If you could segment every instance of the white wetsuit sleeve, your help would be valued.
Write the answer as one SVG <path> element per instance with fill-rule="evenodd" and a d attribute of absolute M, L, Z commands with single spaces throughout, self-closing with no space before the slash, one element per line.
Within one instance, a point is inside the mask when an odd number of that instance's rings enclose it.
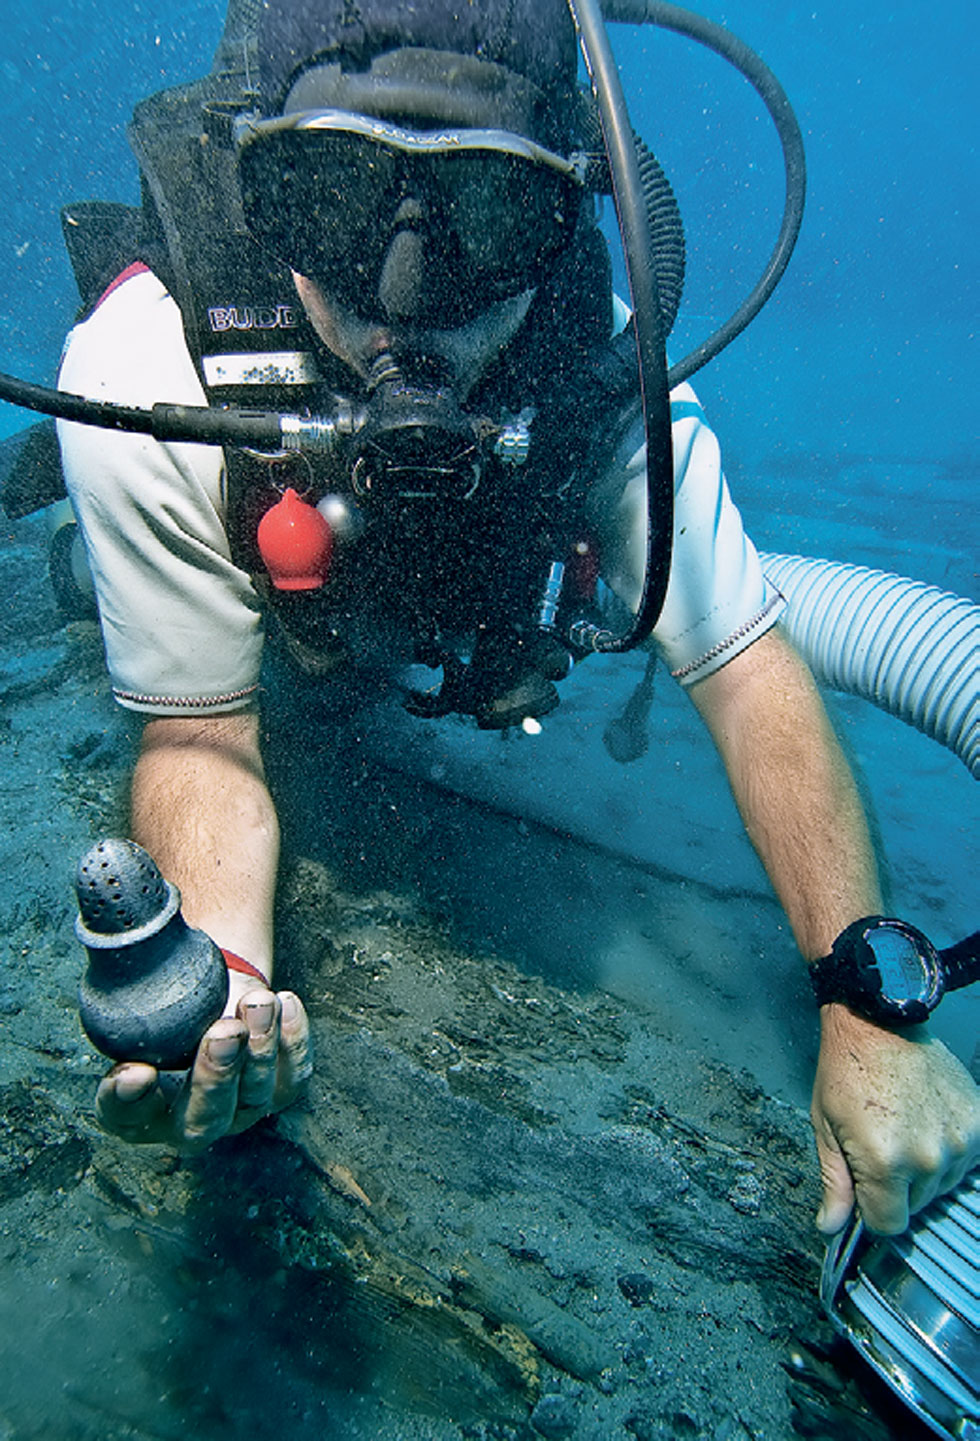
<path fill-rule="evenodd" d="M 664 605 L 652 635 L 674 676 L 686 686 L 713 673 L 775 624 L 786 607 L 782 597 L 765 579 L 756 549 L 746 535 L 723 474 L 717 439 L 706 423 L 695 393 L 686 383 L 671 392 L 671 406 L 675 496 L 673 544 L 670 577 Z M 645 561 L 646 531 L 646 455 L 641 421 L 627 432 L 604 475 L 590 493 L 589 512 L 599 545 L 602 576 L 613 592 L 632 609 L 638 605 Z"/>
<path fill-rule="evenodd" d="M 233 565 L 224 526 L 224 468 L 221 447 L 159 443 L 150 437 L 61 422 L 58 427 L 67 487 L 85 544 L 96 590 L 109 672 L 118 703 L 134 710 L 162 715 L 231 711 L 249 704 L 258 683 L 262 644 L 261 612 L 249 576 Z M 156 277 L 144 270 L 123 281 L 68 337 L 59 378 L 59 388 L 96 399 L 146 408 L 158 401 L 195 405 L 208 403 L 185 344 L 179 309 Z"/>

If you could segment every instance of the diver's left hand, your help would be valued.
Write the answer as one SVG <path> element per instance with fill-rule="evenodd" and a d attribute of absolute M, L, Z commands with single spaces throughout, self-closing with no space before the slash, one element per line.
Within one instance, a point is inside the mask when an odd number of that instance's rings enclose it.
<path fill-rule="evenodd" d="M 821 1008 L 822 1036 L 811 1109 L 823 1183 L 823 1199 L 817 1218 L 818 1229 L 829 1235 L 843 1228 L 856 1202 L 866 1226 L 875 1233 L 898 1234 L 907 1229 L 910 1215 L 951 1189 L 980 1161 L 980 1091 L 960 1062 L 922 1026 L 896 1032 L 879 1027 L 836 1002 Z"/>

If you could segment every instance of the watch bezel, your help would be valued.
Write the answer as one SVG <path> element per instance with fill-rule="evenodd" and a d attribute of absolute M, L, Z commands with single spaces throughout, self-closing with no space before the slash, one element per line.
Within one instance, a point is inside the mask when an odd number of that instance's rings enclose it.
<path fill-rule="evenodd" d="M 893 919 L 882 919 L 862 928 L 861 935 L 863 946 L 856 965 L 863 978 L 869 968 L 878 979 L 878 989 L 874 993 L 877 1006 L 904 1025 L 925 1021 L 938 1004 L 943 994 L 942 973 L 938 955 L 928 938 L 915 928 L 904 922 Z M 921 965 L 925 982 L 924 995 L 898 1000 L 885 993 L 877 956 L 869 938 L 873 933 L 886 930 L 897 932 L 910 942 Z"/>

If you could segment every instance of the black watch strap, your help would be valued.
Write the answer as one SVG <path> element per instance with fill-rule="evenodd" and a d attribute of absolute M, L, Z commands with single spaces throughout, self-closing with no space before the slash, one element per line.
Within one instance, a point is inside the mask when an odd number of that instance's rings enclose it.
<path fill-rule="evenodd" d="M 808 968 L 811 983 L 818 1007 L 844 998 L 847 992 L 847 973 L 850 961 L 833 952 L 831 954 L 811 963 Z"/>
<path fill-rule="evenodd" d="M 850 924 L 836 939 L 830 954 L 810 964 L 809 970 L 812 987 L 818 1006 L 839 1001 L 880 1024 L 895 1026 L 912 1024 L 926 1019 L 946 991 L 962 988 L 980 979 L 980 931 L 941 951 L 936 951 L 924 934 L 905 922 L 880 916 L 870 916 Z M 878 967 L 867 944 L 870 934 L 879 928 L 897 930 L 921 950 L 924 959 L 930 957 L 929 967 L 933 978 L 929 993 L 903 1000 L 880 993 Z"/>
<path fill-rule="evenodd" d="M 959 942 L 939 952 L 939 957 L 945 973 L 945 987 L 947 991 L 961 988 L 980 979 L 980 930 Z"/>

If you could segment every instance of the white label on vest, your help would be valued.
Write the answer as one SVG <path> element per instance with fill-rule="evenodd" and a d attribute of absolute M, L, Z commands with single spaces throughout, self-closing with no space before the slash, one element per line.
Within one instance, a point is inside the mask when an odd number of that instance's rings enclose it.
<path fill-rule="evenodd" d="M 201 359 L 205 382 L 208 387 L 225 386 L 302 385 L 315 383 L 319 378 L 313 355 L 307 352 L 287 351 L 283 352 L 252 352 L 205 356 Z"/>

